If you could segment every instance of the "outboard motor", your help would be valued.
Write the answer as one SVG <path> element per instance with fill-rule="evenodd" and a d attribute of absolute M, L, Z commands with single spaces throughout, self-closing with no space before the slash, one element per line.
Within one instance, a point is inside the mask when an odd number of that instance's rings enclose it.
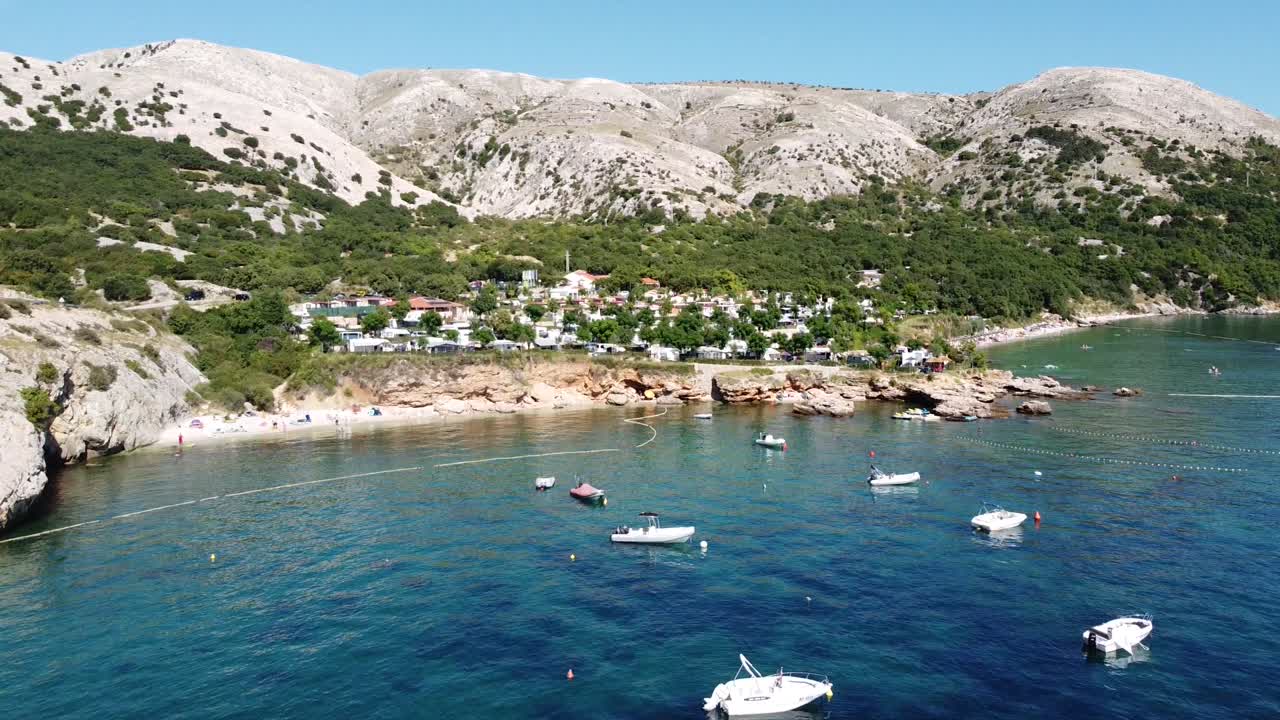
<path fill-rule="evenodd" d="M 721 683 L 715 689 L 710 697 L 704 699 L 704 711 L 711 712 L 715 711 L 719 708 L 721 703 L 729 697 L 729 692 L 728 688 L 725 684 Z"/>

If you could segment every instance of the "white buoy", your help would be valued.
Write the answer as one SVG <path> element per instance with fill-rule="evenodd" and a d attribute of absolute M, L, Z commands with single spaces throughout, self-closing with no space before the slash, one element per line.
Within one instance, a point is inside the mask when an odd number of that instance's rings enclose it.
<path fill-rule="evenodd" d="M 708 543 L 705 539 L 700 542 L 700 548 L 702 551 L 706 551 L 708 547 Z"/>
<path fill-rule="evenodd" d="M 1042 475 L 1041 471 L 1037 471 L 1034 471 L 1034 475 L 1038 477 L 1042 476 Z"/>

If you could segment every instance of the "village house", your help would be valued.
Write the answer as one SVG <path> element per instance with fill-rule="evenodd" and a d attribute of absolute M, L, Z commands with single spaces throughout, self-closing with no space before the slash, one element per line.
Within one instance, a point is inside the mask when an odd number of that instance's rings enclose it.
<path fill-rule="evenodd" d="M 347 351 L 351 353 L 366 353 L 381 352 L 389 349 L 387 340 L 382 338 L 354 338 L 347 341 Z"/>
<path fill-rule="evenodd" d="M 897 350 L 899 358 L 898 366 L 902 368 L 919 368 L 931 355 L 930 350 L 922 348 L 915 350 L 911 350 L 904 346 L 900 346 Z"/>
<path fill-rule="evenodd" d="M 874 289 L 881 285 L 883 277 L 882 271 L 875 269 L 869 269 L 860 272 L 856 286 L 860 288 Z"/>
<path fill-rule="evenodd" d="M 409 306 L 411 311 L 418 311 L 419 313 L 434 312 L 440 315 L 446 323 L 459 323 L 469 321 L 471 313 L 467 306 L 446 300 L 435 298 L 428 298 L 417 296 L 409 299 Z"/>

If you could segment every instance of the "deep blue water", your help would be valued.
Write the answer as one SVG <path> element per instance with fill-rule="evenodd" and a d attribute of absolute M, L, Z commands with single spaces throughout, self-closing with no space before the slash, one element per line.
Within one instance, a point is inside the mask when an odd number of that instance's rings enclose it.
<path fill-rule="evenodd" d="M 1053 417 L 967 424 L 894 422 L 888 406 L 869 405 L 853 419 L 796 418 L 771 408 L 717 409 L 713 423 L 693 421 L 688 407 L 654 421 L 659 439 L 641 450 L 433 469 L 437 463 L 491 456 L 636 445 L 650 433 L 620 421 L 652 410 L 608 410 L 475 420 L 276 442 L 194 446 L 179 459 L 164 451 L 142 452 L 63 472 L 47 511 L 11 536 L 239 490 L 402 467 L 427 469 L 266 492 L 173 508 L 0 546 L 0 707 L 5 718 L 269 717 L 702 718 L 701 698 L 734 673 L 740 651 L 762 668 L 824 671 L 836 685 L 830 718 L 1028 717 L 1203 718 L 1271 717 L 1280 714 L 1280 568 L 1280 456 L 1116 438 L 1135 435 L 1280 451 L 1279 399 L 1169 398 L 1168 393 L 1280 394 L 1280 353 L 1273 346 L 1106 327 L 994 351 L 996 364 L 1029 374 L 1052 362 L 1064 381 L 1142 387 L 1141 398 L 1054 403 Z M 1157 627 L 1140 662 L 1110 665 L 1081 658 L 1079 633 L 1091 624 L 1134 611 L 1152 613 Z M 710 550 L 613 547 L 607 533 L 642 510 L 662 511 L 668 524 L 695 524 Z M 1134 324 L 1280 342 L 1280 320 L 1206 318 Z M 985 499 L 1044 518 L 1009 539 L 971 533 L 967 522 Z M 1113 465 L 977 445 L 964 438 L 1144 462 L 1244 468 L 1236 474 Z M 862 481 L 871 449 L 884 467 L 922 472 L 918 489 L 873 495 Z M 607 508 L 586 508 L 566 496 L 575 472 L 610 491 Z M 785 454 L 755 448 L 749 439 L 763 428 L 789 439 Z M 561 478 L 553 492 L 535 494 L 531 480 L 549 473 Z M 1055 432 L 1052 427 L 1105 432 L 1111 438 Z"/>

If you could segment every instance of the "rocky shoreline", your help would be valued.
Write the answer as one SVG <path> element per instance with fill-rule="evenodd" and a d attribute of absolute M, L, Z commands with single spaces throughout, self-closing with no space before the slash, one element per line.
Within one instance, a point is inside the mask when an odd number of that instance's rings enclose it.
<path fill-rule="evenodd" d="M 49 333 L 60 328 L 69 346 L 52 355 L 45 349 L 10 368 L 11 392 L 34 383 L 34 367 L 50 356 L 67 368 L 59 379 L 64 389 L 53 394 L 63 407 L 46 431 L 31 424 L 10 398 L 0 410 L 5 459 L 15 459 L 0 471 L 0 529 L 18 520 L 45 488 L 51 468 L 89 456 L 129 450 L 149 444 L 177 445 L 184 434 L 187 445 L 221 438 L 268 436 L 299 428 L 300 418 L 311 417 L 306 427 L 403 422 L 605 406 L 673 406 L 704 402 L 787 405 L 794 414 L 849 417 L 867 400 L 902 403 L 930 409 L 933 414 L 949 419 L 1007 417 L 1011 409 L 997 402 L 1001 398 L 1082 399 L 1091 393 L 1062 385 L 1051 377 L 1019 378 L 1002 369 L 931 374 L 854 371 L 837 367 L 801 366 L 758 367 L 650 364 L 527 356 L 443 362 L 424 357 L 402 356 L 337 368 L 335 388 L 325 392 L 277 392 L 278 414 L 231 417 L 216 411 L 194 416 L 184 402 L 185 393 L 201 380 L 177 338 L 145 335 L 160 347 L 159 370 L 147 379 L 128 371 L 119 372 L 112 387 L 98 392 L 89 386 L 90 366 L 76 360 L 86 349 L 74 345 L 74 329 L 93 320 L 99 332 L 107 333 L 108 319 L 79 315 L 43 325 Z M 117 337 L 117 346 L 98 348 L 96 362 L 137 363 L 138 344 Z M 376 418 L 368 415 L 371 407 L 380 408 Z M 191 427 L 197 416 L 202 427 Z"/>
<path fill-rule="evenodd" d="M 1006 417 L 1009 413 L 995 402 L 1004 397 L 1025 397 L 1045 399 L 1088 399 L 1091 393 L 1062 385 L 1052 377 L 1018 378 L 1008 371 L 994 370 L 933 374 L 864 372 L 835 372 L 826 374 L 805 370 L 777 375 L 752 372 L 719 374 L 714 377 L 712 397 L 728 404 L 790 403 L 794 414 L 846 417 L 854 414 L 858 403 L 870 400 L 901 402 L 928 409 L 934 414 L 947 419 Z"/>

